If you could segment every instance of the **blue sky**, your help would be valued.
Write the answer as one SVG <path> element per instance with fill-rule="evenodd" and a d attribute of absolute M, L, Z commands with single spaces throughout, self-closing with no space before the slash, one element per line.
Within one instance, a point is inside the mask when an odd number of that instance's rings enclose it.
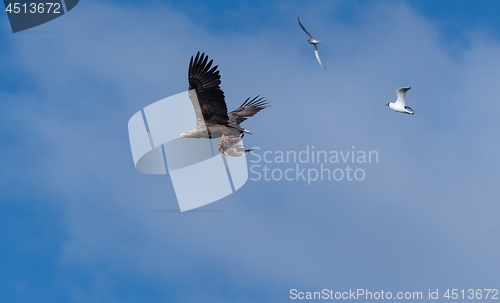
<path fill-rule="evenodd" d="M 0 178 L 0 296 L 3 302 L 285 302 L 292 287 L 301 291 L 364 289 L 396 292 L 499 287 L 500 227 L 498 223 L 498 155 L 497 88 L 500 75 L 500 22 L 495 13 L 500 7 L 497 1 L 330 1 L 284 2 L 258 1 L 163 2 L 82 1 L 69 14 L 36 28 L 16 34 L 9 33 L 7 14 L 1 19 L 0 122 L 2 164 Z M 204 212 L 180 213 L 169 176 L 142 175 L 134 169 L 127 133 L 127 120 L 144 106 L 187 89 L 187 69 L 190 57 L 203 50 L 219 65 L 228 108 L 235 108 L 249 96 L 264 95 L 273 105 L 244 124 L 254 135 L 245 137 L 245 143 L 265 151 L 300 151 L 313 144 L 318 151 L 377 150 L 380 162 L 358 166 L 366 170 L 366 180 L 355 182 L 250 181 L 236 193 L 203 208 Z M 411 85 L 406 102 L 420 114 L 411 117 L 393 112 L 383 105 L 394 101 L 396 88 Z M 321 40 L 320 51 L 326 71 L 317 64 L 312 48 L 297 23 L 297 15 L 312 34 Z M 268 164 L 272 169 L 292 167 L 285 164 Z"/>

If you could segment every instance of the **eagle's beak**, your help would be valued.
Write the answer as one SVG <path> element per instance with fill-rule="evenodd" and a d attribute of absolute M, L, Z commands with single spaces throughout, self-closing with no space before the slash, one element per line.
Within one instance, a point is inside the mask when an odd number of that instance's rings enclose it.
<path fill-rule="evenodd" d="M 388 103 L 384 106 L 389 106 L 389 103 Z"/>
<path fill-rule="evenodd" d="M 182 138 L 185 137 L 186 133 L 184 132 L 180 134 L 181 139 Z"/>

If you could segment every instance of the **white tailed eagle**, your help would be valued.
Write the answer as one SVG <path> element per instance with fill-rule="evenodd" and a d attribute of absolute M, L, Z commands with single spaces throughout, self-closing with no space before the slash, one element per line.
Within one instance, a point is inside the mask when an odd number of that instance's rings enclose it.
<path fill-rule="evenodd" d="M 208 57 L 198 52 L 195 58 L 191 57 L 188 74 L 189 88 L 188 94 L 194 106 L 197 120 L 196 128 L 191 131 L 183 132 L 180 136 L 184 138 L 216 138 L 224 136 L 240 136 L 244 133 L 252 133 L 239 125 L 248 118 L 253 116 L 260 111 L 269 106 L 267 101 L 259 96 L 252 99 L 248 98 L 240 107 L 228 113 L 224 93 L 219 86 L 221 82 L 218 67 L 217 65 L 211 68 L 213 60 L 208 61 Z"/>

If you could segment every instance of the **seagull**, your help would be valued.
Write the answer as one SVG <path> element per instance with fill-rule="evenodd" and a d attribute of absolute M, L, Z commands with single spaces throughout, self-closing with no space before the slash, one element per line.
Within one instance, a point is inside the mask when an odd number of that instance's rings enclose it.
<path fill-rule="evenodd" d="M 396 90 L 397 95 L 397 99 L 396 102 L 391 103 L 387 103 L 386 106 L 388 106 L 395 111 L 402 113 L 404 113 L 414 115 L 414 110 L 408 106 L 405 106 L 405 93 L 412 88 L 408 86 L 404 87 L 401 87 Z"/>
<path fill-rule="evenodd" d="M 300 20 L 299 16 L 298 18 L 298 22 L 302 29 L 310 38 L 308 41 L 310 44 L 313 44 L 315 50 L 315 54 L 318 61 L 321 66 L 325 69 L 326 69 L 323 65 L 319 56 L 318 48 L 317 43 L 318 45 L 320 40 L 315 40 L 312 36 L 304 27 L 301 23 Z"/>
<path fill-rule="evenodd" d="M 240 134 L 242 135 L 233 135 L 225 136 L 223 135 L 221 140 L 219 144 L 219 148 L 218 150 L 227 156 L 238 157 L 247 154 L 253 150 L 254 149 L 247 149 L 245 150 L 244 146 L 242 144 L 238 144 L 242 139 L 244 135 L 245 134 Z"/>

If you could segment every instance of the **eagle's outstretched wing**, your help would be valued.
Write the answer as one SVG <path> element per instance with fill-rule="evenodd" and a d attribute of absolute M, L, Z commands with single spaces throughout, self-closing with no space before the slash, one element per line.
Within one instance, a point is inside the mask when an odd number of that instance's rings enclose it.
<path fill-rule="evenodd" d="M 227 107 L 225 101 L 224 93 L 220 88 L 220 75 L 216 65 L 210 69 L 213 62 L 213 60 L 207 63 L 208 57 L 203 53 L 200 55 L 199 51 L 195 58 L 191 57 L 188 74 L 189 90 L 195 90 L 201 112 L 205 123 L 213 123 L 225 125 L 228 123 L 228 118 Z M 197 116 L 200 115 L 196 105 L 192 100 Z"/>
<path fill-rule="evenodd" d="M 246 120 L 249 117 L 253 116 L 260 111 L 265 108 L 269 106 L 269 103 L 263 98 L 260 95 L 252 99 L 248 98 L 240 107 L 233 111 L 228 114 L 229 118 L 229 122 L 239 124 Z"/>

